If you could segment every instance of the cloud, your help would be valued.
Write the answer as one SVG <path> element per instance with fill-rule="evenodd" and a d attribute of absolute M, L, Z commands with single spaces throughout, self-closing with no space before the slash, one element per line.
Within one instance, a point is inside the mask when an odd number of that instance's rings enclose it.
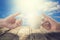
<path fill-rule="evenodd" d="M 46 7 L 42 10 L 45 11 L 52 11 L 60 9 L 60 4 L 59 6 L 58 2 L 54 2 L 50 1 L 51 2 L 46 2 L 45 5 Z"/>
<path fill-rule="evenodd" d="M 50 1 L 51 2 L 47 2 L 45 3 L 46 7 L 43 9 L 41 10 L 44 12 L 48 12 L 50 14 L 48 15 L 53 15 L 55 13 L 59 13 L 60 11 L 60 4 L 59 6 L 58 2 L 54 2 Z"/>
<path fill-rule="evenodd" d="M 22 13 L 22 16 L 25 22 L 26 22 L 25 19 L 28 21 L 27 24 L 29 24 L 30 25 L 31 24 L 31 25 L 37 25 L 35 24 L 39 20 L 39 16 L 43 17 L 39 14 L 43 12 L 45 13 L 45 12 L 51 12 L 51 11 L 60 10 L 60 5 L 58 4 L 58 2 L 52 2 L 52 1 L 49 1 L 49 2 L 47 0 L 15 0 L 15 7 L 16 7 L 16 10 L 20 11 Z M 49 14 L 52 15 L 53 13 Z M 39 16 L 38 16 L 39 15 Z"/>
<path fill-rule="evenodd" d="M 60 9 L 60 4 L 59 6 L 58 2 L 54 2 L 45 0 L 14 0 L 15 5 L 15 9 L 22 12 L 23 13 L 34 13 L 40 11 L 44 11 L 42 12 L 48 11 L 52 11 Z"/>

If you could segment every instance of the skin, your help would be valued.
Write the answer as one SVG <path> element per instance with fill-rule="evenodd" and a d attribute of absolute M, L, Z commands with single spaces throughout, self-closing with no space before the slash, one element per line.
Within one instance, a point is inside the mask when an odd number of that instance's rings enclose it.
<path fill-rule="evenodd" d="M 17 27 L 21 25 L 21 20 L 16 20 L 18 19 L 14 18 L 20 14 L 18 13 L 11 15 L 6 18 L 2 19 L 0 19 L 0 27 L 3 27 L 1 28 L 6 27 L 8 27 L 6 28 L 12 29 Z"/>
<path fill-rule="evenodd" d="M 55 21 L 49 17 L 44 14 L 41 14 L 44 16 L 44 20 L 42 24 L 43 27 L 49 31 L 55 31 L 59 32 L 60 31 L 59 27 L 60 29 L 60 24 Z"/>
<path fill-rule="evenodd" d="M 16 18 L 14 18 L 20 14 L 17 13 L 12 15 L 11 15 L 4 19 L 0 19 L 0 27 L 6 27 L 10 29 L 16 28 L 17 27 L 21 25 L 21 20 L 16 20 Z M 44 17 L 43 24 L 42 22 L 42 27 L 43 27 L 49 31 L 55 31 L 53 30 L 58 31 L 60 31 L 59 27 L 60 29 L 59 25 L 60 27 L 60 24 L 59 24 L 50 18 L 48 17 L 44 14 L 42 14 Z"/>

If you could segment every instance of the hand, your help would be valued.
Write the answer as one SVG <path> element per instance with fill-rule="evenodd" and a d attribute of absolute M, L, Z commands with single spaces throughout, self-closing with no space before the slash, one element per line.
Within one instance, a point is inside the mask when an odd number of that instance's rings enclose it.
<path fill-rule="evenodd" d="M 21 20 L 16 20 L 16 18 L 15 17 L 19 15 L 19 13 L 15 13 L 17 14 L 14 14 L 4 19 L 5 21 L 5 25 L 4 23 L 5 27 L 6 27 L 10 29 L 16 28 L 17 27 L 21 25 Z"/>
<path fill-rule="evenodd" d="M 42 24 L 43 27 L 49 31 L 56 31 L 56 30 L 58 23 L 46 15 L 45 14 L 41 14 L 44 16 L 44 20 Z"/>

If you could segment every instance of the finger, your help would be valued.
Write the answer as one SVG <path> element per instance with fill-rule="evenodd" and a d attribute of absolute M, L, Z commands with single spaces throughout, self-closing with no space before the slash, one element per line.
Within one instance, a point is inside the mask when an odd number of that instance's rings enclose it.
<path fill-rule="evenodd" d="M 50 30 L 51 29 L 51 25 L 49 21 L 44 21 L 46 22 L 42 23 L 42 27 L 47 28 L 45 29 Z"/>
<path fill-rule="evenodd" d="M 13 17 L 13 18 L 19 15 L 21 13 L 17 13 L 12 15 L 9 17 Z"/>
<path fill-rule="evenodd" d="M 16 23 L 14 23 L 18 26 L 20 26 L 22 22 L 21 20 L 16 20 Z"/>
<path fill-rule="evenodd" d="M 21 25 L 21 21 L 20 20 L 16 20 L 16 23 L 11 25 L 12 26 L 8 26 L 9 29 L 13 29 L 19 27 Z"/>
<path fill-rule="evenodd" d="M 17 13 L 13 14 L 7 17 L 6 19 L 14 18 L 19 15 L 20 15 L 20 13 Z"/>
<path fill-rule="evenodd" d="M 49 17 L 43 13 L 42 14 L 45 19 L 49 19 Z"/>
<path fill-rule="evenodd" d="M 51 22 L 52 23 L 53 22 L 57 24 L 57 22 L 53 20 L 53 19 L 48 16 L 44 14 L 42 14 L 46 20 Z"/>

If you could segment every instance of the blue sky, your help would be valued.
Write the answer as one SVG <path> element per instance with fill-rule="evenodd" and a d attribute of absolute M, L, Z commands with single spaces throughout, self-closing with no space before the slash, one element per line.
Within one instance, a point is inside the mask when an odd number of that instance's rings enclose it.
<path fill-rule="evenodd" d="M 10 14 L 14 13 L 14 9 L 12 9 L 13 8 L 13 1 L 12 0 L 0 0 L 0 18 L 4 18 L 10 15 Z M 54 13 L 53 15 L 50 16 L 57 21 L 60 22 L 60 18 L 56 18 L 55 16 L 60 16 L 60 12 L 57 13 Z M 57 2 L 58 1 L 59 4 L 60 4 L 60 0 L 50 0 L 51 1 Z M 48 12 L 49 13 L 49 12 Z M 53 13 L 53 12 L 52 12 Z"/>
<path fill-rule="evenodd" d="M 56 20 L 55 21 L 60 22 L 60 17 L 58 18 L 56 16 L 60 16 L 60 11 L 58 13 L 56 9 L 56 10 L 50 13 L 53 13 L 53 15 L 49 16 Z M 54 2 L 58 2 L 60 6 L 60 0 L 50 0 Z M 59 9 L 60 10 L 60 9 Z M 56 12 L 56 13 L 55 13 Z"/>
<path fill-rule="evenodd" d="M 10 0 L 0 0 L 0 18 L 4 18 L 11 14 L 13 10 L 12 9 L 13 5 L 12 7 L 13 4 L 10 4 L 13 2 Z"/>

